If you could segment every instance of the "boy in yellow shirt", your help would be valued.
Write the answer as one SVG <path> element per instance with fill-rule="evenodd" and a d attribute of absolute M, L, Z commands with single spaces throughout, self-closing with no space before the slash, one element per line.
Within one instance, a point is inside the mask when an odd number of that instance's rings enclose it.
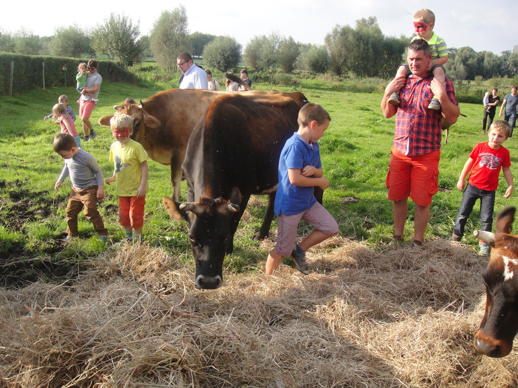
<path fill-rule="evenodd" d="M 119 197 L 119 222 L 125 231 L 127 240 L 130 241 L 136 238 L 141 239 L 144 220 L 145 195 L 148 190 L 148 186 L 147 182 L 148 174 L 147 154 L 141 144 L 135 141 L 130 138 L 133 132 L 133 120 L 130 116 L 123 114 L 114 115 L 110 122 L 113 136 L 118 140 L 110 146 L 110 161 L 114 161 L 114 173 L 112 177 L 106 179 L 105 183 L 109 185 L 112 182 L 117 182 L 117 194 Z"/>

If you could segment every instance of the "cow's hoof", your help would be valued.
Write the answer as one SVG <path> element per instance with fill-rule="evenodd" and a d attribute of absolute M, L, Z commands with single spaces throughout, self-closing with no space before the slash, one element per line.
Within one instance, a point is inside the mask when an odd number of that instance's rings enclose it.
<path fill-rule="evenodd" d="M 252 238 L 253 240 L 257 240 L 259 241 L 264 239 L 268 237 L 268 234 L 260 233 L 262 232 L 257 232 L 257 234 L 256 232 Z"/>

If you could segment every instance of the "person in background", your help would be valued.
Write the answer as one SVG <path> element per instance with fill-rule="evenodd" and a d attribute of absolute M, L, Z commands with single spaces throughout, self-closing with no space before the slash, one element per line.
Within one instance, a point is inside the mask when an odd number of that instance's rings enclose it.
<path fill-rule="evenodd" d="M 194 63 L 190 54 L 186 53 L 181 53 L 177 58 L 177 64 L 178 68 L 182 71 L 183 75 L 179 87 L 181 89 L 208 89 L 208 82 L 207 75 L 203 69 L 199 67 Z"/>
<path fill-rule="evenodd" d="M 61 133 L 55 136 L 53 143 L 53 149 L 57 153 L 65 160 L 65 165 L 54 187 L 57 192 L 60 187 L 68 175 L 70 178 L 72 193 L 69 199 L 66 211 L 67 233 L 66 241 L 70 241 L 71 238 L 79 236 L 77 216 L 82 209 L 87 219 L 91 221 L 95 231 L 103 242 L 107 242 L 107 230 L 104 225 L 102 218 L 98 211 L 97 202 L 104 198 L 104 184 L 102 171 L 94 157 L 89 153 L 79 148 L 76 144 L 73 137 L 66 133 Z"/>
<path fill-rule="evenodd" d="M 93 129 L 92 123 L 90 121 L 91 114 L 96 105 L 102 81 L 102 77 L 97 71 L 98 64 L 96 60 L 90 59 L 88 62 L 88 67 L 89 73 L 88 73 L 86 86 L 82 88 L 79 102 L 80 106 L 79 115 L 82 121 L 82 125 L 84 134 L 84 140 L 87 141 L 95 139 L 96 133 Z"/>
<path fill-rule="evenodd" d="M 493 121 L 494 117 L 496 113 L 496 107 L 499 103 L 500 102 L 500 98 L 497 94 L 498 90 L 496 88 L 492 88 L 492 93 L 489 97 L 488 104 L 488 109 L 484 109 L 483 125 L 483 129 L 482 132 L 486 132 L 486 121 L 487 123 L 488 133 L 490 128 Z M 489 115 L 489 120 L 487 119 L 488 117 Z"/>
<path fill-rule="evenodd" d="M 239 89 L 240 85 L 236 82 L 231 80 L 232 79 L 226 78 L 226 91 L 239 91 Z"/>
<path fill-rule="evenodd" d="M 517 88 L 516 86 L 512 86 L 511 93 L 505 96 L 500 110 L 499 116 L 502 117 L 502 112 L 505 106 L 505 111 L 504 120 L 510 124 L 511 130 L 509 138 L 512 138 L 513 133 L 516 121 L 518 101 Z"/>
<path fill-rule="evenodd" d="M 78 148 L 81 148 L 80 138 L 77 131 L 74 123 L 72 119 L 68 113 L 64 104 L 59 103 L 53 106 L 53 116 L 58 119 L 55 123 L 61 126 L 61 133 L 67 133 L 73 136 L 75 142 Z"/>
<path fill-rule="evenodd" d="M 69 101 L 67 96 L 65 95 L 60 95 L 58 99 L 58 103 L 65 105 L 67 113 L 68 113 L 75 123 L 76 117 L 73 110 L 68 104 Z M 49 115 L 45 116 L 44 115 L 44 120 L 50 119 L 53 117 L 54 113 L 52 111 Z"/>
<path fill-rule="evenodd" d="M 215 80 L 212 78 L 212 74 L 211 70 L 207 69 L 205 71 L 206 75 L 207 73 L 208 85 L 208 90 L 216 91 L 220 91 L 220 86 L 217 80 Z"/>
<path fill-rule="evenodd" d="M 240 72 L 240 77 L 243 81 L 245 83 L 250 87 L 252 86 L 252 82 L 248 77 L 248 73 L 246 69 L 242 69 Z"/>

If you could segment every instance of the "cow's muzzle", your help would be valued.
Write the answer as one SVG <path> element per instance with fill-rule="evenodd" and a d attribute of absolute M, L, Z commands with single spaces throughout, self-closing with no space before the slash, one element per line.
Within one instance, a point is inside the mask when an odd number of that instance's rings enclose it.
<path fill-rule="evenodd" d="M 202 289 L 216 289 L 222 286 L 223 282 L 221 276 L 218 275 L 214 277 L 206 276 L 202 275 L 198 275 L 195 282 L 196 287 Z"/>

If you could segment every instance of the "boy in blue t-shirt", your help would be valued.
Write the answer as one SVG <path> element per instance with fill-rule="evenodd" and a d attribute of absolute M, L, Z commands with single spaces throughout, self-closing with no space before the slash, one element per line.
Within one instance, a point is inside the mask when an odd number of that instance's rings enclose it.
<path fill-rule="evenodd" d="M 331 184 L 323 175 L 318 143 L 317 142 L 323 135 L 328 126 L 331 119 L 327 111 L 316 103 L 308 103 L 299 112 L 298 119 L 299 129 L 285 144 L 280 156 L 278 173 L 279 181 L 275 202 L 275 212 L 278 217 L 278 236 L 276 245 L 267 258 L 265 273 L 271 275 L 281 262 L 284 256 L 291 256 L 301 272 L 307 275 L 309 271 L 305 258 L 305 252 L 311 247 L 335 235 L 339 230 L 338 225 L 332 216 L 322 205 L 317 202 L 313 192 L 315 186 L 319 186 L 323 191 Z M 295 244 L 297 228 L 302 218 L 316 228 L 299 244 Z"/>

